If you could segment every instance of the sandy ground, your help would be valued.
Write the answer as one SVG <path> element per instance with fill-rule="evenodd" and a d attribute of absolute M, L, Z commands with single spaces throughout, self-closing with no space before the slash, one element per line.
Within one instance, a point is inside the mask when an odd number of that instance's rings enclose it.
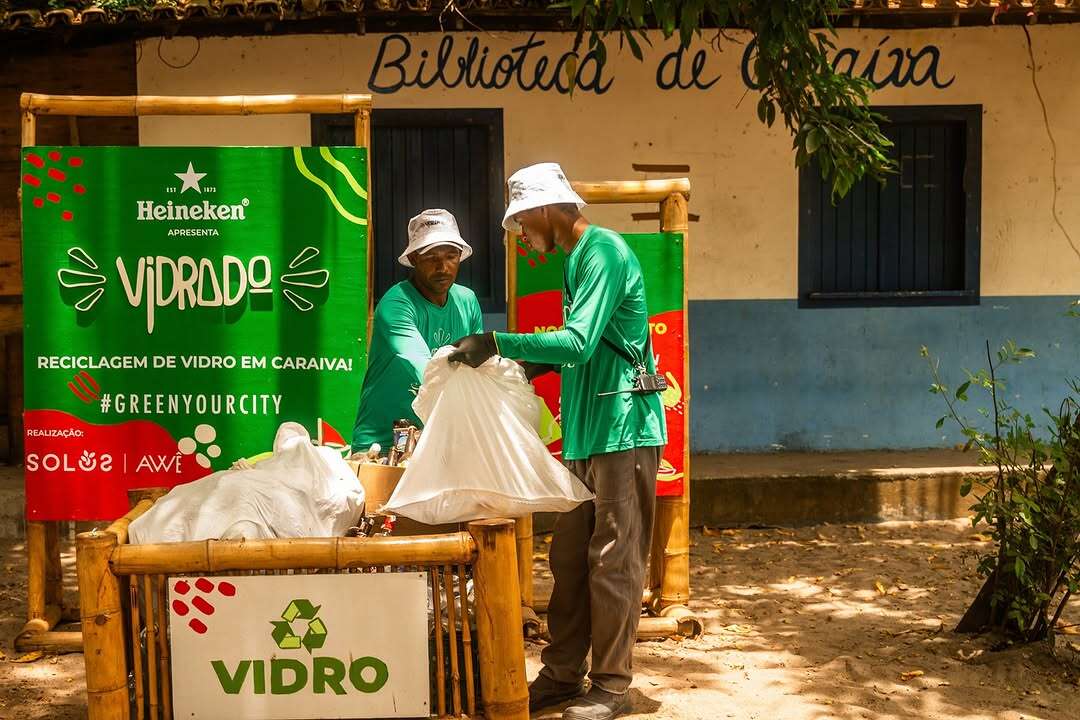
<path fill-rule="evenodd" d="M 980 584 L 974 572 L 976 554 L 990 546 L 963 521 L 821 527 L 793 530 L 742 530 L 693 534 L 693 608 L 707 621 L 708 633 L 698 640 L 640 643 L 635 653 L 634 716 L 676 720 L 708 719 L 783 720 L 924 718 L 928 720 L 1074 720 L 1080 716 L 1080 679 L 1040 646 L 990 652 L 988 640 L 954 635 L 951 630 Z M 0 543 L 0 644 L 0 720 L 71 720 L 85 717 L 82 657 L 74 654 L 17 664 L 11 642 L 25 614 L 25 562 L 21 543 Z M 541 538 L 537 554 L 538 592 L 549 585 Z M 539 645 L 528 646 L 529 676 L 538 669 Z M 1073 608 L 1067 622 L 1080 623 L 1080 608 Z M 541 718 L 558 718 L 558 709 L 537 715 Z"/>

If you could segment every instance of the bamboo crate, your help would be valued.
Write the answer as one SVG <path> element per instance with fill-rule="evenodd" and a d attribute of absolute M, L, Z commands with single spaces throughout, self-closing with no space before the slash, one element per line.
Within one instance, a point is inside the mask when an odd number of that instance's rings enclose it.
<path fill-rule="evenodd" d="M 172 720 L 172 691 L 166 597 L 167 578 L 180 576 L 349 574 L 374 568 L 427 573 L 432 591 L 433 618 L 429 616 L 433 718 L 485 717 L 491 720 L 528 720 L 528 705 L 514 525 L 509 519 L 471 522 L 466 532 L 411 537 L 287 539 L 262 541 L 207 541 L 150 545 L 128 545 L 127 529 L 130 522 L 148 510 L 160 495 L 155 491 L 140 498 L 129 513 L 102 532 L 81 533 L 77 540 L 77 559 L 84 638 L 89 720 Z M 469 600 L 465 582 L 472 576 L 474 600 Z"/>

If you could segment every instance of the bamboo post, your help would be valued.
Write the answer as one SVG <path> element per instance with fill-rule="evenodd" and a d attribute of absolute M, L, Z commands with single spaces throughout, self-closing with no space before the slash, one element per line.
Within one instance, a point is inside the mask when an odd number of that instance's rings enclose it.
<path fill-rule="evenodd" d="M 516 519 L 517 565 L 522 607 L 531 607 L 534 601 L 534 584 L 532 558 L 533 554 L 533 516 L 531 514 Z M 504 235 L 506 274 L 506 292 L 507 328 L 508 332 L 517 332 L 517 305 L 516 301 L 517 285 L 517 260 L 516 246 L 519 235 L 507 231 Z"/>
<path fill-rule="evenodd" d="M 45 620 L 46 598 L 46 523 L 37 521 L 28 521 L 26 527 L 28 571 L 28 621 Z M 41 628 L 39 623 L 35 625 L 39 632 L 51 629 L 47 626 Z"/>
<path fill-rule="evenodd" d="M 452 709 L 453 715 L 458 717 L 462 716 L 461 689 L 461 675 L 459 669 L 458 649 L 456 617 L 456 604 L 453 591 L 454 585 L 453 567 L 445 566 L 442 572 L 447 610 L 448 638 L 448 651 L 450 662 Z"/>
<path fill-rule="evenodd" d="M 522 607 L 532 608 L 534 600 L 533 569 L 532 565 L 533 551 L 533 515 L 531 514 L 515 519 L 515 529 L 517 552 L 517 562 Z"/>
<path fill-rule="evenodd" d="M 652 564 L 654 568 L 649 575 L 654 581 L 659 578 L 660 592 L 659 605 L 662 614 L 668 606 L 685 606 L 689 599 L 689 516 L 690 464 L 689 441 L 684 450 L 683 493 L 678 497 L 658 497 L 654 527 Z M 684 270 L 687 266 L 688 250 L 688 209 L 686 197 L 680 193 L 671 193 L 660 205 L 660 231 L 682 233 L 683 239 Z M 688 318 L 686 313 L 688 289 L 684 281 L 683 301 L 684 313 L 684 414 L 684 437 L 689 439 L 690 397 L 689 354 L 689 335 Z"/>
<path fill-rule="evenodd" d="M 45 560 L 46 564 L 45 589 L 46 606 L 55 606 L 62 616 L 63 612 L 63 584 L 61 554 L 59 539 L 60 522 L 55 521 L 45 523 Z"/>
<path fill-rule="evenodd" d="M 434 567 L 430 571 L 433 612 L 433 626 L 436 661 L 436 684 L 437 688 L 436 695 L 438 714 L 440 718 L 446 716 L 446 696 L 444 646 L 443 641 L 442 618 L 439 571 L 438 567 Z"/>
<path fill-rule="evenodd" d="M 469 523 L 468 530 L 476 542 L 477 550 L 474 572 L 477 634 L 483 715 L 488 720 L 529 720 L 528 691 L 525 676 L 524 647 L 522 632 L 520 593 L 516 563 L 514 526 L 511 520 L 483 520 Z"/>
<path fill-rule="evenodd" d="M 157 575 L 157 612 L 159 673 L 163 712 L 163 720 L 173 720 L 171 680 L 171 666 L 170 661 L 171 649 L 168 637 L 167 588 L 167 575 Z"/>
<path fill-rule="evenodd" d="M 144 598 L 146 633 L 147 680 L 149 703 L 149 717 L 157 720 L 159 704 L 158 695 L 159 686 L 158 679 L 158 669 L 157 628 L 155 612 L 155 596 L 151 575 L 143 575 L 142 580 L 142 589 Z"/>
<path fill-rule="evenodd" d="M 458 570 L 459 594 L 461 605 L 462 631 L 462 641 L 464 660 L 464 674 L 466 701 L 466 712 L 468 717 L 473 717 L 475 713 L 475 701 L 474 678 L 470 621 L 471 616 L 469 609 L 465 565 L 459 565 Z"/>
<path fill-rule="evenodd" d="M 371 113 L 370 106 L 356 110 L 354 123 L 355 143 L 357 147 L 364 147 L 367 151 L 366 163 L 367 219 L 367 307 L 368 311 L 367 334 L 367 340 L 370 344 L 373 322 L 374 304 L 374 259 L 373 214 L 371 176 Z"/>
<path fill-rule="evenodd" d="M 120 582 L 110 567 L 110 558 L 118 544 L 116 536 L 111 533 L 90 532 L 77 535 L 77 572 L 79 582 L 89 720 L 130 720 Z"/>
<path fill-rule="evenodd" d="M 143 720 L 145 715 L 144 700 L 145 696 L 143 674 L 144 655 L 141 643 L 141 625 L 140 621 L 141 613 L 139 602 L 139 581 L 138 576 L 132 575 L 127 577 L 129 582 L 132 661 L 134 685 L 134 697 L 137 720 Z"/>

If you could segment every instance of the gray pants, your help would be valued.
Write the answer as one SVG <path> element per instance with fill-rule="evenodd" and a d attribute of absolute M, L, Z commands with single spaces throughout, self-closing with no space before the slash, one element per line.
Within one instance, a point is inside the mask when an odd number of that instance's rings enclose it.
<path fill-rule="evenodd" d="M 588 671 L 587 654 L 592 650 L 592 665 L 589 676 L 594 685 L 613 693 L 626 693 L 632 680 L 632 654 L 641 612 L 645 571 L 650 549 L 655 503 L 656 474 L 663 447 L 647 447 L 593 456 L 587 460 L 567 461 L 566 465 L 597 497 L 558 517 L 550 550 L 550 565 L 555 583 L 547 614 L 552 643 L 543 649 L 541 674 L 561 683 L 578 683 Z"/>

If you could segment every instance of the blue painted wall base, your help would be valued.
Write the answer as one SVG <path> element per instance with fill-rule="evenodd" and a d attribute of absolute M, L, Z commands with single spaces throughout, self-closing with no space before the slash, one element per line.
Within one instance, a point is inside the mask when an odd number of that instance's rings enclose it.
<path fill-rule="evenodd" d="M 1065 315 L 1076 296 L 983 297 L 980 306 L 799 309 L 797 300 L 690 301 L 692 402 L 690 419 L 693 452 L 720 452 L 774 450 L 907 449 L 948 446 L 965 440 L 954 428 L 935 429 L 936 420 L 945 413 L 941 398 L 928 392 L 932 379 L 919 347 L 926 345 L 939 360 L 944 382 L 954 388 L 964 381 L 963 368 L 977 370 L 986 366 L 985 340 L 995 349 L 1010 339 L 1035 351 L 1038 357 L 1004 371 L 1011 403 L 1033 414 L 1045 406 L 1057 407 L 1067 390 L 1066 379 L 1080 377 L 1080 319 Z M 976 408 L 990 406 L 990 402 L 974 389 L 966 406 L 970 417 L 982 420 Z"/>

